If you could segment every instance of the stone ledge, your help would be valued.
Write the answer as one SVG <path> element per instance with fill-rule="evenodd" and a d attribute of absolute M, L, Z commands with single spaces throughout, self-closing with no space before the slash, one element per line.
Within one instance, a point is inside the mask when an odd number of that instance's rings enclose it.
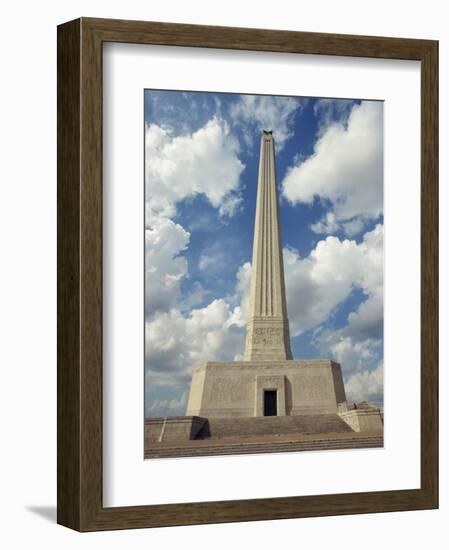
<path fill-rule="evenodd" d="M 203 418 L 198 416 L 173 416 L 169 417 L 156 417 L 144 420 L 144 429 L 145 447 L 151 443 L 188 441 L 194 439 L 207 423 L 207 418 Z"/>
<path fill-rule="evenodd" d="M 211 362 L 198 366 L 193 373 L 186 414 L 212 418 L 217 417 L 262 416 L 261 400 L 263 396 L 263 380 L 268 376 L 285 379 L 284 384 L 274 384 L 273 389 L 277 391 L 277 405 L 279 414 L 290 415 L 303 414 L 309 411 L 317 414 L 336 413 L 345 408 L 346 400 L 340 364 L 328 359 L 306 360 Z"/>
<path fill-rule="evenodd" d="M 280 367 L 289 367 L 293 368 L 302 367 L 312 367 L 329 366 L 341 368 L 341 365 L 337 362 L 330 359 L 286 359 L 284 360 L 253 360 L 247 361 L 243 360 L 235 361 L 209 361 L 199 365 L 194 368 L 194 372 L 200 372 L 209 368 L 220 368 L 225 367 L 234 369 L 243 369 L 264 368 L 268 369 Z"/>
<path fill-rule="evenodd" d="M 383 434 L 367 434 L 359 433 L 343 434 L 324 434 L 320 436 L 313 436 L 309 435 L 280 437 L 276 436 L 261 437 L 242 440 L 238 438 L 231 440 L 196 440 L 177 445 L 159 444 L 145 449 L 145 459 L 227 455 L 230 455 L 314 451 L 324 451 L 352 449 L 372 449 L 383 448 Z"/>
<path fill-rule="evenodd" d="M 375 432 L 379 433 L 383 431 L 383 416 L 379 409 L 373 408 L 358 408 L 342 412 L 338 415 L 356 432 L 372 433 Z"/>

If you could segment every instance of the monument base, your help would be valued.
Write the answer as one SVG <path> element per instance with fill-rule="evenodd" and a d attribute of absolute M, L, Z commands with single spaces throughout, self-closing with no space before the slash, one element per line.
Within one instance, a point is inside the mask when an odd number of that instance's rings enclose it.
<path fill-rule="evenodd" d="M 186 415 L 210 418 L 226 418 L 328 414 L 338 414 L 347 410 L 346 400 L 340 365 L 330 360 L 317 360 L 249 361 L 221 362 L 211 362 L 198 366 L 193 373 Z"/>
<path fill-rule="evenodd" d="M 207 419 L 201 418 L 194 416 L 167 416 L 165 417 L 155 417 L 145 420 L 144 429 L 144 433 L 145 447 L 155 443 L 168 442 L 174 441 L 174 442 L 194 440 L 207 422 Z"/>
<path fill-rule="evenodd" d="M 376 407 L 371 406 L 367 403 L 363 403 L 358 405 L 356 409 L 352 409 L 341 413 L 340 416 L 355 432 L 362 432 L 366 433 L 373 432 L 378 433 L 383 432 L 383 413 Z"/>

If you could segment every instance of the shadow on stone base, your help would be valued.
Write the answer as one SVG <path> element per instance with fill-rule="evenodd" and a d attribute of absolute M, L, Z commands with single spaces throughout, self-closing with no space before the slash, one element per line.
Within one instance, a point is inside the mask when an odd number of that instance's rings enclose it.
<path fill-rule="evenodd" d="M 155 417 L 150 419 L 146 419 L 144 428 L 145 448 L 152 443 L 187 441 L 196 439 L 200 431 L 206 426 L 208 422 L 206 418 L 195 416 L 173 416 L 169 417 Z"/>

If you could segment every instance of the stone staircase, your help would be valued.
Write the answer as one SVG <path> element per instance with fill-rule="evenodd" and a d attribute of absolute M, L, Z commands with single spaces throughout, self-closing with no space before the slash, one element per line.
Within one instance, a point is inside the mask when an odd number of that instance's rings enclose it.
<path fill-rule="evenodd" d="M 353 430 L 336 414 L 315 414 L 313 415 L 281 416 L 265 417 L 230 418 L 209 418 L 207 422 L 197 435 L 195 439 L 211 439 L 209 440 L 232 438 L 249 435 L 254 436 L 262 435 L 313 434 L 336 433 L 353 433 Z"/>
<path fill-rule="evenodd" d="M 266 436 L 258 441 L 241 441 L 237 439 L 217 440 L 210 439 L 201 441 L 196 440 L 182 446 L 162 445 L 146 449 L 144 458 L 183 457 L 228 455 L 293 452 L 306 451 L 324 451 L 350 449 L 366 449 L 383 447 L 383 436 L 379 434 L 370 435 L 364 434 L 354 434 L 339 433 L 319 436 L 300 436 L 292 437 Z"/>

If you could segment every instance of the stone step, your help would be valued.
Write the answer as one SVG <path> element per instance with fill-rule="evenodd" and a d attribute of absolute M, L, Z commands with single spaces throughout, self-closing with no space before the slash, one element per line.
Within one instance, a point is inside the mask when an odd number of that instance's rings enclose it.
<path fill-rule="evenodd" d="M 145 454 L 145 458 L 155 458 L 181 456 L 185 457 L 202 456 L 226 455 L 233 454 L 252 454 L 276 452 L 322 451 L 351 449 L 378 448 L 383 446 L 383 438 L 380 434 L 375 436 L 353 437 L 341 437 L 335 440 L 325 439 L 316 440 L 298 441 L 263 442 L 247 443 L 234 442 L 214 444 L 212 440 L 203 445 L 197 445 L 193 444 L 184 446 L 159 446 L 146 450 Z"/>
<path fill-rule="evenodd" d="M 250 435 L 266 435 L 299 434 L 340 433 L 348 432 L 353 433 L 351 428 L 336 414 L 316 414 L 312 415 L 283 416 L 267 417 L 223 418 L 208 418 L 208 425 L 198 433 L 196 439 L 224 439 L 222 438 Z"/>

